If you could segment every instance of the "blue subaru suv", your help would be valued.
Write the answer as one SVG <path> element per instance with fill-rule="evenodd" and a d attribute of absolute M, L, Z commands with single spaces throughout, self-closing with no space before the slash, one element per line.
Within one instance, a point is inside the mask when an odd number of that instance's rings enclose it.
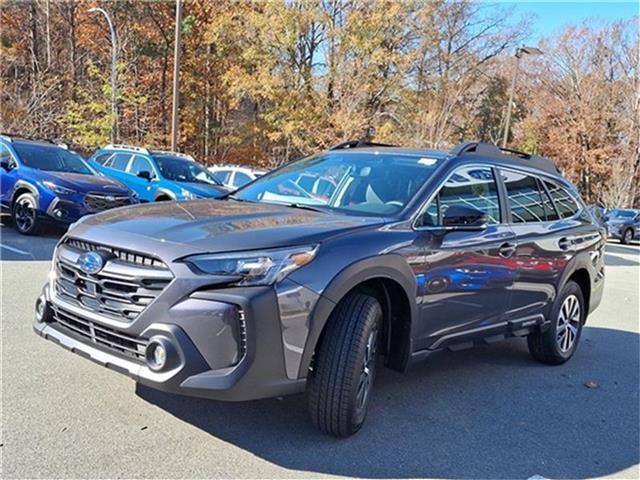
<path fill-rule="evenodd" d="M 51 220 L 62 224 L 76 222 L 80 217 L 108 209 L 138 203 L 136 194 L 121 183 L 100 174 L 88 165 L 81 156 L 60 145 L 47 141 L 25 139 L 7 135 L 0 135 L 0 198 L 2 209 L 10 211 L 16 228 L 21 234 L 29 235 L 36 234 L 44 222 Z"/>
<path fill-rule="evenodd" d="M 188 200 L 200 198 L 219 198 L 231 191 L 205 168 L 196 162 L 191 156 L 176 152 L 152 151 L 141 147 L 122 145 L 108 145 L 97 151 L 89 160 L 89 164 L 104 174 L 110 176 L 122 182 L 136 192 L 142 202 L 146 202 L 166 200 Z"/>

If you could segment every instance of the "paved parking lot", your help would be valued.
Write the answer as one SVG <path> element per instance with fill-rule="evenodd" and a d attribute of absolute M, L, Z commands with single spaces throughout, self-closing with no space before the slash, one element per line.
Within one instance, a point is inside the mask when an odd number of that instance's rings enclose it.
<path fill-rule="evenodd" d="M 51 232 L 42 238 L 23 238 L 4 225 L 0 229 L 2 289 L 2 436 L 0 443 L 2 478 L 47 477 L 296 477 L 343 476 L 366 477 L 527 478 L 538 475 L 549 478 L 579 478 L 590 477 L 639 478 L 639 305 L 640 247 L 610 243 L 606 259 L 608 266 L 604 303 L 590 319 L 576 357 L 563 367 L 546 367 L 530 360 L 524 340 L 515 340 L 467 351 L 434 355 L 429 362 L 404 375 L 386 371 L 378 378 L 368 422 L 358 435 L 342 441 L 320 435 L 306 421 L 302 396 L 232 404 L 171 396 L 140 387 L 115 372 L 100 367 L 37 337 L 31 330 L 33 303 L 47 274 L 51 252 L 60 232 Z"/>

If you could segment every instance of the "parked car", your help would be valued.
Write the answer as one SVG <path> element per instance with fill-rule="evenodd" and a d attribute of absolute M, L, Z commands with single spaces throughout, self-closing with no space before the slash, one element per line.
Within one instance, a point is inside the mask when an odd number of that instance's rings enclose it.
<path fill-rule="evenodd" d="M 226 187 L 204 167 L 198 163 L 190 156 L 182 153 L 150 150 L 142 147 L 110 144 L 96 151 L 89 161 L 92 166 L 102 173 L 120 181 L 136 192 L 142 202 L 146 202 L 170 200 L 182 200 L 204 198 L 218 198 L 228 193 L 232 190 Z"/>
<path fill-rule="evenodd" d="M 626 209 L 615 209 L 608 211 L 604 218 L 608 232 L 610 237 L 618 239 L 623 244 L 629 244 L 632 240 L 640 238 L 640 210 Z"/>
<path fill-rule="evenodd" d="M 0 138 L 0 197 L 2 208 L 10 212 L 16 229 L 22 234 L 29 235 L 37 233 L 44 222 L 49 221 L 66 224 L 74 222 L 84 215 L 94 213 L 112 208 L 138 203 L 135 193 L 119 182 L 98 174 L 80 155 L 52 142 L 31 140 L 3 134 Z"/>
<path fill-rule="evenodd" d="M 222 183 L 231 188 L 237 189 L 264 175 L 267 171 L 252 168 L 232 165 L 215 165 L 208 168 Z"/>
<path fill-rule="evenodd" d="M 508 337 L 526 337 L 532 358 L 554 366 L 568 361 L 576 351 L 587 316 L 599 305 L 603 293 L 605 236 L 569 182 L 560 175 L 552 162 L 541 157 L 504 151 L 487 144 L 467 142 L 449 152 L 383 147 L 355 142 L 282 166 L 220 201 L 183 202 L 157 207 L 146 205 L 91 217 L 75 225 L 56 247 L 53 274 L 36 303 L 35 331 L 44 338 L 162 391 L 222 400 L 250 400 L 305 391 L 309 417 L 320 430 L 338 436 L 352 435 L 363 425 L 379 365 L 402 371 L 439 350 L 455 350 Z M 337 187 L 331 197 L 323 201 L 302 191 L 294 181 L 304 174 L 334 179 Z M 117 271 L 119 282 L 108 281 Z"/>

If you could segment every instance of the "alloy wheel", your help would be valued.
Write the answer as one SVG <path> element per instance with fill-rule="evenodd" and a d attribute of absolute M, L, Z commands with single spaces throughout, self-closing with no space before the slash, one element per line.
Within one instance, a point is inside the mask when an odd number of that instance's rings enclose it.
<path fill-rule="evenodd" d="M 36 219 L 36 212 L 31 202 L 27 199 L 23 199 L 16 204 L 15 211 L 15 219 L 16 225 L 20 231 L 25 232 L 29 231 L 35 223 Z"/>
<path fill-rule="evenodd" d="M 377 329 L 373 329 L 369 335 L 365 349 L 361 372 L 360 374 L 356 396 L 357 406 L 359 410 L 365 408 L 373 382 L 375 374 L 375 368 L 377 344 Z"/>
<path fill-rule="evenodd" d="M 581 319 L 580 303 L 576 295 L 569 295 L 564 301 L 560 309 L 558 316 L 556 330 L 556 340 L 559 350 L 564 353 L 570 351 L 576 341 L 579 331 Z"/>
<path fill-rule="evenodd" d="M 624 234 L 624 237 L 625 243 L 630 243 L 632 240 L 632 232 L 629 228 Z"/>

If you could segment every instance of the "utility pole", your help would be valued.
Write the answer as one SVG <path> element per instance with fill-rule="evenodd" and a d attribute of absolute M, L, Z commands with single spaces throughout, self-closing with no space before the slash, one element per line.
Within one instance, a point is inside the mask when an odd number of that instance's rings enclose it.
<path fill-rule="evenodd" d="M 176 0 L 176 12 L 175 35 L 174 58 L 173 87 L 172 123 L 171 150 L 176 151 L 177 149 L 178 121 L 179 93 L 179 78 L 181 49 L 181 30 L 182 8 L 182 0 Z"/>
<path fill-rule="evenodd" d="M 93 13 L 101 13 L 106 19 L 110 30 L 112 47 L 112 70 L 111 75 L 112 97 L 111 101 L 112 105 L 112 113 L 113 117 L 111 133 L 111 142 L 116 143 L 119 135 L 118 132 L 118 120 L 117 97 L 117 39 L 115 29 L 111 19 L 107 12 L 101 8 L 92 8 L 87 11 Z"/>
<path fill-rule="evenodd" d="M 516 62 L 515 70 L 513 76 L 510 90 L 504 129 L 503 135 L 502 148 L 506 148 L 508 139 L 514 94 L 520 65 L 520 60 L 523 54 L 536 55 L 541 55 L 543 52 L 536 47 L 528 47 L 524 46 L 522 47 L 518 47 L 515 52 Z"/>

